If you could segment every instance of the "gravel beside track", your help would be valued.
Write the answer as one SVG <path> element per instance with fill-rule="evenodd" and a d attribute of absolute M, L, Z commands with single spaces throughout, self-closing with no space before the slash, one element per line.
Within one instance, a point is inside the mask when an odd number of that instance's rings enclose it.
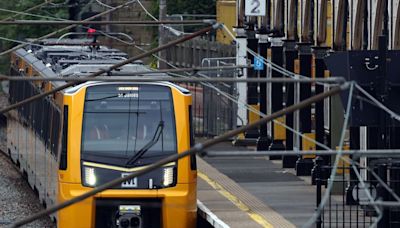
<path fill-rule="evenodd" d="M 44 209 L 41 205 L 37 197 L 32 189 L 27 182 L 22 176 L 18 169 L 4 153 L 0 152 L 0 227 L 6 227 L 17 220 L 27 217 L 39 211 Z M 31 223 L 23 227 L 56 227 L 49 217 L 46 217 Z M 0 121 L 0 150 L 6 151 L 6 126 L 4 125 L 4 121 Z M 6 98 L 2 92 L 0 95 L 0 106 L 5 107 L 8 103 Z"/>

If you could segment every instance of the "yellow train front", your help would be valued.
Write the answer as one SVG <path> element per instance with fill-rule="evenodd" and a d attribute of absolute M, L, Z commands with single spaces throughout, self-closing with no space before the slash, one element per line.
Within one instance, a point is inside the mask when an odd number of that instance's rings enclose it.
<path fill-rule="evenodd" d="M 95 187 L 143 168 L 152 163 L 169 155 L 186 150 L 190 145 L 189 111 L 191 99 L 187 92 L 171 84 L 164 83 L 148 84 L 128 84 L 88 83 L 78 88 L 74 88 L 64 93 L 64 115 L 68 117 L 66 121 L 68 132 L 66 151 L 60 155 L 62 166 L 59 172 L 59 203 L 79 195 Z M 58 217 L 59 227 L 90 227 L 93 223 L 97 227 L 188 227 L 194 226 L 196 213 L 196 175 L 194 163 L 188 158 L 177 162 L 168 164 L 161 168 L 147 174 L 131 180 L 59 212 Z"/>
<path fill-rule="evenodd" d="M 49 164 L 46 172 L 58 172 L 57 183 L 48 183 L 49 186 L 53 184 L 56 190 L 55 199 L 47 200 L 52 195 L 40 192 L 42 188 L 36 188 L 49 204 L 60 203 L 78 196 L 114 179 L 119 178 L 141 169 L 167 156 L 189 150 L 192 141 L 191 126 L 191 94 L 186 90 L 169 82 L 143 83 L 134 83 L 88 82 L 68 89 L 62 92 L 62 104 L 58 104 L 62 114 L 60 138 L 60 148 L 58 156 L 48 156 L 45 162 Z M 196 164 L 195 157 L 188 157 L 123 183 L 64 209 L 54 215 L 58 227 L 167 227 L 171 228 L 196 226 Z M 17 65 L 26 58 L 16 54 Z M 20 128 L 24 128 L 24 124 L 14 123 Z M 46 153 L 46 151 L 35 151 L 35 156 L 39 153 Z M 22 156 L 17 162 L 24 162 Z M 59 163 L 56 167 L 50 164 Z M 11 126 L 10 132 L 16 127 Z"/>

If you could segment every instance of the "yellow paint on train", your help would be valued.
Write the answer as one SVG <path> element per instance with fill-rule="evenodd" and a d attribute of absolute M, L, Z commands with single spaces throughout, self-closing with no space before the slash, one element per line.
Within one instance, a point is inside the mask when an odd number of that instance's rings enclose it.
<path fill-rule="evenodd" d="M 83 194 L 108 181 L 138 170 L 172 153 L 180 153 L 189 149 L 191 145 L 191 110 L 192 99 L 189 92 L 173 84 L 164 82 L 148 83 L 106 83 L 88 82 L 58 93 L 54 99 L 44 99 L 37 101 L 36 108 L 46 104 L 53 108 L 46 120 L 43 118 L 46 108 L 34 110 L 32 106 L 24 106 L 25 109 L 12 110 L 9 115 L 7 146 L 12 160 L 21 165 L 21 171 L 27 172 L 30 185 L 38 190 L 40 200 L 49 207 Z M 57 220 L 57 227 L 106 227 L 107 223 L 121 223 L 126 216 L 132 224 L 137 217 L 142 222 L 167 228 L 196 227 L 197 205 L 196 196 L 197 174 L 195 156 L 187 157 L 111 189 L 102 192 L 85 200 L 70 206 L 54 214 L 53 218 Z M 111 153 L 103 150 L 84 152 L 84 147 L 103 145 L 108 141 L 115 143 L 114 139 L 102 139 L 94 142 L 84 139 L 88 136 L 89 109 L 93 106 L 92 112 L 96 113 L 102 107 L 125 110 L 127 106 L 122 106 L 110 100 L 101 101 L 90 100 L 89 92 L 98 89 L 91 96 L 101 94 L 101 88 L 111 93 L 115 91 L 116 102 L 123 102 L 128 105 L 128 120 L 136 118 L 136 134 L 133 138 L 127 129 L 127 148 L 135 144 L 133 152 L 139 153 L 139 141 L 146 143 L 147 137 L 152 136 L 154 130 L 161 132 L 154 143 L 160 151 L 152 150 L 151 155 L 141 157 L 135 162 L 131 164 L 119 157 L 111 157 Z M 20 82 L 12 82 L 10 89 L 10 100 L 14 102 L 28 97 L 33 94 L 26 94 L 20 97 Z M 57 86 L 52 83 L 44 84 L 43 88 L 37 87 L 43 84 L 26 82 L 24 86 L 30 90 L 45 91 Z M 19 68 L 26 65 L 22 58 L 13 54 L 12 67 Z M 147 113 L 157 113 L 159 109 L 159 120 L 157 128 L 151 128 L 158 121 L 149 117 Z M 126 88 L 138 88 L 133 91 L 118 91 L 118 86 Z M 139 103 L 140 95 L 132 93 L 142 89 L 144 98 Z M 46 137 L 42 137 L 43 126 L 51 132 Z M 112 123 L 119 121 L 117 113 L 112 120 L 103 120 Z M 164 151 L 167 147 L 176 148 L 164 155 Z M 92 122 L 98 123 L 104 118 L 99 116 Z M 135 102 L 138 108 L 133 110 L 130 104 Z M 157 93 L 171 95 L 158 97 Z M 19 72 L 14 68 L 14 75 Z M 34 115 L 35 110 L 41 115 Z M 143 227 L 155 227 L 152 225 L 147 225 Z M 143 130 L 140 134 L 138 128 Z M 128 149 L 123 153 L 129 153 Z"/>

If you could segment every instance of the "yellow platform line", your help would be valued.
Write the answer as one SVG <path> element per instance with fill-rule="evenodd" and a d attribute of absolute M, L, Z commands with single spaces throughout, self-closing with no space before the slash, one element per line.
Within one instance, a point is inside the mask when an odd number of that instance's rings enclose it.
<path fill-rule="evenodd" d="M 265 228 L 272 228 L 273 226 L 261 215 L 253 211 L 246 205 L 242 202 L 234 195 L 232 194 L 228 191 L 222 186 L 218 183 L 210 178 L 205 174 L 199 171 L 197 172 L 198 176 L 206 182 L 217 191 L 226 198 L 230 201 L 238 208 L 242 211 L 248 214 L 249 217 L 260 225 Z"/>

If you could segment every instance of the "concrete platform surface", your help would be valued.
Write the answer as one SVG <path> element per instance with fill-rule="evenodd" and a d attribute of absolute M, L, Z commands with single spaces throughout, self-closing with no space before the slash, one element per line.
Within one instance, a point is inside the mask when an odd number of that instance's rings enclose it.
<path fill-rule="evenodd" d="M 198 198 L 209 210 L 230 227 L 289 227 L 295 227 L 295 225 L 250 193 L 229 177 L 216 169 L 200 158 L 198 160 Z"/>

